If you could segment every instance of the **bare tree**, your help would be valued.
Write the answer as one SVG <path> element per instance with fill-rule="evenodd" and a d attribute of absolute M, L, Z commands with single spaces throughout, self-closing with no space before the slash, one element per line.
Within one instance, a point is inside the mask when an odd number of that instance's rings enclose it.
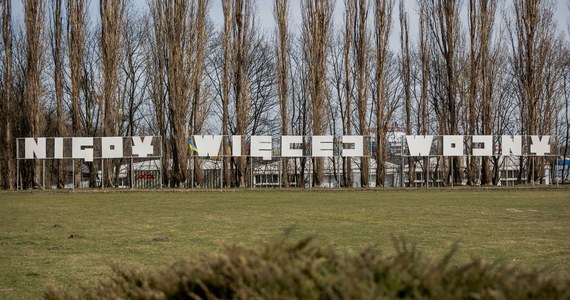
<path fill-rule="evenodd" d="M 278 114 L 279 114 L 276 88 L 276 63 L 274 57 L 274 45 L 269 43 L 267 39 L 260 35 L 254 34 L 255 30 L 250 27 L 251 33 L 247 34 L 249 40 L 242 61 L 245 72 L 245 79 L 240 79 L 246 85 L 236 89 L 235 63 L 233 60 L 227 68 L 232 73 L 227 83 L 231 90 L 227 92 L 229 99 L 224 101 L 224 66 L 225 38 L 223 33 L 211 43 L 208 59 L 208 75 L 211 91 L 213 91 L 219 100 L 214 104 L 218 108 L 213 112 L 221 117 L 222 123 L 227 115 L 227 131 L 231 134 L 236 135 L 238 131 L 238 121 L 242 123 L 245 133 L 239 134 L 242 138 L 242 143 L 247 140 L 250 135 L 267 134 L 275 134 L 280 131 Z M 224 177 L 229 176 L 228 183 L 234 186 L 248 185 L 250 177 L 248 157 L 232 157 L 227 159 L 232 163 L 230 169 L 224 168 Z M 245 100 L 242 104 L 247 106 L 242 117 L 238 119 L 237 95 L 236 91 L 240 91 L 246 95 Z M 232 30 L 229 52 L 235 53 L 235 42 Z M 229 154 L 230 150 L 226 141 L 224 153 Z M 214 123 L 217 128 L 219 123 Z M 241 165 L 242 160 L 245 164 Z"/>
<path fill-rule="evenodd" d="M 327 60 L 329 33 L 334 5 L 331 0 L 306 0 L 302 2 L 303 18 L 303 31 L 306 50 L 308 75 L 313 128 L 313 135 L 322 135 L 327 126 L 324 118 L 325 114 L 325 100 L 327 95 L 326 86 Z M 318 156 L 313 159 L 313 186 L 319 186 L 323 183 L 324 175 L 324 160 Z"/>
<path fill-rule="evenodd" d="M 425 1 L 419 0 L 420 14 L 419 46 L 419 52 L 421 75 L 421 83 L 419 104 L 417 117 L 418 133 L 422 135 L 427 135 L 429 126 L 428 111 L 428 96 L 429 72 L 430 58 L 428 52 L 428 34 L 426 30 L 427 22 L 427 10 L 425 6 Z M 422 163 L 423 165 L 423 178 L 428 186 L 428 177 L 430 166 L 430 162 L 428 158 L 424 158 Z"/>
<path fill-rule="evenodd" d="M 67 136 L 65 121 L 66 117 L 64 113 L 64 77 L 63 62 L 64 58 L 63 49 L 63 29 L 62 0 L 55 0 L 52 4 L 52 20 L 53 24 L 52 35 L 52 56 L 54 68 L 54 83 L 56 103 L 56 136 Z M 56 178 L 57 188 L 63 188 L 65 179 L 65 173 L 63 161 L 59 160 L 57 162 Z"/>
<path fill-rule="evenodd" d="M 230 77 L 229 79 L 230 69 L 231 39 L 231 32 L 232 18 L 231 14 L 233 9 L 232 5 L 234 1 L 228 0 L 224 0 L 222 3 L 222 7 L 224 15 L 224 43 L 223 41 L 224 57 L 222 75 L 222 134 L 224 137 L 227 144 L 230 144 L 229 133 L 229 117 L 230 87 Z M 227 186 L 231 185 L 231 176 L 230 159 L 224 159 L 224 185 Z M 230 153 L 224 153 L 227 155 Z"/>
<path fill-rule="evenodd" d="M 490 116 L 491 120 L 491 132 L 495 135 L 513 135 L 520 131 L 520 120 L 518 120 L 519 110 L 517 97 L 515 92 L 515 81 L 512 75 L 509 63 L 511 58 L 507 45 L 507 39 L 501 33 L 494 44 L 489 56 L 490 60 L 487 76 L 490 84 L 488 88 L 489 94 L 488 98 L 491 112 Z M 491 165 L 491 184 L 495 185 L 499 183 L 501 179 L 501 170 L 505 163 L 504 159 L 497 155 L 490 157 Z"/>
<path fill-rule="evenodd" d="M 276 62 L 275 58 L 273 45 L 265 38 L 261 35 L 254 35 L 253 37 L 251 50 L 248 54 L 248 61 L 251 62 L 247 69 L 248 83 L 248 93 L 251 98 L 251 107 L 248 114 L 248 135 L 255 135 L 264 134 L 271 135 L 278 134 L 280 131 L 279 120 L 275 118 L 279 111 L 278 94 L 275 89 L 277 82 Z"/>
<path fill-rule="evenodd" d="M 275 44 L 275 50 L 277 65 L 277 83 L 281 122 L 281 133 L 283 136 L 288 135 L 288 62 L 288 53 L 290 47 L 288 25 L 288 0 L 275 0 L 274 5 L 274 15 L 276 20 L 277 26 L 276 32 L 277 36 L 277 40 Z M 282 167 L 281 182 L 284 187 L 288 187 L 289 183 L 288 168 L 289 164 L 287 158 L 282 158 Z"/>
<path fill-rule="evenodd" d="M 570 49 L 567 44 L 566 50 L 566 61 L 564 65 L 564 70 L 562 82 L 563 94 L 564 103 L 562 108 L 563 112 L 561 117 L 562 119 L 560 123 L 560 146 L 561 148 L 560 153 L 563 159 L 562 168 L 559 174 L 561 174 L 561 182 L 565 184 L 566 180 L 568 171 L 567 161 L 568 157 L 568 152 L 570 148 Z M 570 27 L 568 32 L 570 35 Z"/>
<path fill-rule="evenodd" d="M 385 165 L 387 154 L 385 150 L 386 146 L 386 133 L 389 122 L 388 113 L 388 102 L 386 91 L 386 66 L 388 58 L 388 40 L 391 28 L 393 5 L 393 0 L 375 0 L 375 14 L 374 18 L 376 53 L 375 51 L 376 68 L 374 80 L 376 85 L 374 97 L 376 101 L 376 139 L 377 143 L 376 152 L 377 167 L 376 174 L 376 186 L 380 187 L 384 186 L 385 176 Z"/>
<path fill-rule="evenodd" d="M 481 112 L 481 133 L 484 135 L 492 135 L 491 107 L 492 85 L 493 76 L 491 76 L 491 42 L 497 5 L 497 1 L 479 0 L 470 0 L 470 33 L 471 41 L 470 56 L 471 70 L 470 93 L 471 100 L 469 104 L 469 134 L 476 134 L 475 127 L 477 126 L 476 117 L 479 105 Z M 483 157 L 481 163 L 481 184 L 491 184 L 491 175 L 488 157 Z M 476 166 L 472 161 L 468 174 L 470 183 L 473 183 L 474 174 Z"/>
<path fill-rule="evenodd" d="M 430 29 L 432 40 L 437 50 L 435 54 L 441 66 L 439 81 L 441 93 L 437 108 L 439 112 L 439 118 L 440 130 L 442 134 L 457 135 L 459 130 L 458 83 L 459 74 L 457 70 L 458 66 L 459 52 L 459 36 L 460 31 L 459 22 L 459 18 L 461 3 L 454 0 L 440 0 L 427 4 L 427 12 L 429 16 L 428 25 Z M 450 181 L 461 183 L 463 180 L 462 159 L 458 157 L 452 157 L 453 168 L 449 170 L 453 175 L 449 174 Z"/>
<path fill-rule="evenodd" d="M 101 58 L 103 69 L 103 96 L 103 121 L 102 136 L 116 136 L 119 132 L 118 126 L 122 118 L 118 111 L 118 73 L 120 60 L 121 34 L 124 21 L 123 16 L 125 5 L 124 0 L 100 0 L 101 34 L 100 46 L 101 48 Z M 113 164 L 110 160 L 106 160 L 103 176 L 104 184 L 108 186 L 113 186 L 112 168 Z"/>
<path fill-rule="evenodd" d="M 369 146 L 370 141 L 367 137 L 369 128 L 367 120 L 368 114 L 367 110 L 368 106 L 369 70 L 370 37 L 367 29 L 368 15 L 368 2 L 364 0 L 360 0 L 356 2 L 355 20 L 353 20 L 354 24 L 354 46 L 356 77 L 356 84 L 357 98 L 356 96 L 359 130 L 360 134 L 366 136 L 366 144 L 360 166 L 361 174 L 360 184 L 363 188 L 369 186 Z"/>
<path fill-rule="evenodd" d="M 149 81 L 149 76 L 145 76 L 148 68 L 149 68 L 144 55 L 146 50 L 145 45 L 147 38 L 146 34 L 149 30 L 149 25 L 148 20 L 145 16 L 136 14 L 128 5 L 125 9 L 125 20 L 122 33 L 123 58 L 120 66 L 121 70 L 119 78 L 119 105 L 121 108 L 123 119 L 120 125 L 119 133 L 128 136 L 134 136 L 144 125 L 142 122 L 142 113 L 143 101 L 146 97 Z"/>
<path fill-rule="evenodd" d="M 86 21 L 85 20 L 86 5 L 85 0 L 68 0 L 67 5 L 67 35 L 69 63 L 70 82 L 71 120 L 71 134 L 74 136 L 83 136 L 84 132 L 81 123 L 81 103 L 80 92 L 83 81 L 83 58 L 85 50 Z M 75 172 L 74 186 L 78 186 L 80 183 L 81 172 Z M 76 169 L 80 171 L 80 164 L 76 162 Z"/>
<path fill-rule="evenodd" d="M 229 113 L 230 91 L 230 81 L 229 77 L 231 65 L 230 66 L 231 44 L 232 18 L 231 14 L 233 10 L 233 0 L 223 0 L 222 4 L 223 8 L 224 21 L 223 42 L 223 59 L 222 82 L 222 133 L 227 144 L 230 144 L 229 133 Z M 227 186 L 231 185 L 231 177 L 230 159 L 225 158 L 224 161 L 224 185 Z"/>
<path fill-rule="evenodd" d="M 559 153 L 561 154 L 563 160 L 562 167 L 559 174 L 560 174 L 561 182 L 565 183 L 567 178 L 568 168 L 567 164 L 568 152 L 570 148 L 570 44 L 567 40 L 565 51 L 566 55 L 562 55 L 567 58 L 563 64 L 564 68 L 562 82 L 563 96 L 564 102 L 561 108 L 563 112 L 561 117 L 560 126 L 560 144 L 561 149 Z M 567 23 L 567 34 L 570 39 L 570 22 Z M 570 11 L 570 0 L 568 3 L 568 8 Z"/>
<path fill-rule="evenodd" d="M 307 65 L 306 42 L 304 41 L 305 35 L 301 35 L 292 50 L 291 59 L 291 80 L 290 80 L 292 104 L 290 121 L 292 134 L 306 136 L 310 134 L 310 120 L 311 116 L 310 112 L 309 89 L 309 75 L 307 69 Z M 299 159 L 294 159 L 295 173 L 295 178 L 296 186 L 301 187 L 306 187 L 306 175 L 309 160 L 307 156 L 304 156 Z M 304 154 L 308 154 L 308 146 L 303 147 Z"/>
<path fill-rule="evenodd" d="M 421 66 L 421 87 L 418 118 L 418 131 L 423 135 L 428 134 L 429 123 L 428 114 L 428 96 L 429 74 L 430 57 L 427 49 L 428 47 L 428 33 L 426 29 L 427 23 L 427 9 L 424 1 L 419 0 L 420 11 L 419 54 Z"/>
<path fill-rule="evenodd" d="M 233 83 L 235 99 L 236 125 L 236 134 L 245 138 L 249 121 L 248 114 L 251 103 L 251 96 L 248 92 L 248 82 L 247 69 L 251 62 L 248 54 L 251 50 L 252 43 L 253 29 L 255 26 L 253 18 L 253 4 L 251 0 L 235 0 L 233 7 L 233 25 L 232 23 L 233 32 L 232 36 L 233 42 L 233 48 L 232 55 L 234 64 L 233 67 Z M 245 157 L 237 157 L 237 182 L 238 186 L 246 186 L 247 173 L 247 161 Z"/>
<path fill-rule="evenodd" d="M 45 7 L 43 0 L 29 0 L 24 2 L 25 24 L 26 30 L 27 44 L 26 55 L 27 59 L 26 70 L 26 88 L 24 100 L 22 108 L 25 113 L 22 125 L 24 135 L 30 137 L 35 137 L 42 133 L 43 126 L 42 115 L 42 105 L 40 105 L 40 100 L 42 88 L 41 79 L 41 75 L 43 67 L 43 55 L 44 51 L 43 46 Z M 26 165 L 26 172 L 23 174 L 30 177 L 24 178 L 24 186 L 29 187 L 38 186 L 40 182 L 37 167 L 37 161 L 33 161 Z"/>
<path fill-rule="evenodd" d="M 343 134 L 348 135 L 352 135 L 352 111 L 351 107 L 353 88 L 351 81 L 352 77 L 351 71 L 352 67 L 351 58 L 351 48 L 354 34 L 355 4 L 357 2 L 350 0 L 345 0 L 345 18 L 343 51 L 344 71 L 345 100 L 346 106 L 344 115 Z M 351 187 L 353 186 L 352 164 L 352 158 L 343 157 L 343 171 L 345 176 L 344 180 L 346 186 Z"/>
<path fill-rule="evenodd" d="M 412 131 L 411 116 L 412 118 L 411 91 L 410 59 L 409 46 L 409 32 L 408 17 L 404 7 L 404 1 L 400 0 L 399 10 L 400 34 L 402 73 L 402 78 L 404 89 L 406 134 L 411 135 Z M 415 158 L 409 156 L 408 161 L 408 180 L 410 187 L 415 181 Z"/>
<path fill-rule="evenodd" d="M 204 123 L 206 114 L 204 110 L 203 99 L 201 92 L 205 55 L 204 54 L 207 42 L 207 34 L 206 17 L 209 4 L 209 0 L 197 0 L 197 3 L 193 2 L 191 7 L 189 25 L 191 38 L 189 39 L 192 44 L 188 49 L 193 49 L 193 55 L 189 60 L 191 72 L 190 76 L 192 84 L 192 108 L 191 117 L 192 127 L 188 131 L 194 134 L 201 133 Z M 204 177 L 200 158 L 194 160 L 194 181 L 193 185 L 201 186 Z"/>
<path fill-rule="evenodd" d="M 554 85 L 549 83 L 553 80 L 552 67 L 558 53 L 556 53 L 557 44 L 555 23 L 553 19 L 554 11 L 554 5 L 552 1 L 518 0 L 514 2 L 514 23 L 510 24 L 509 29 L 512 54 L 512 66 L 517 86 L 516 90 L 520 101 L 520 117 L 522 124 L 522 134 L 530 135 L 552 134 L 552 97 Z M 542 163 L 533 163 L 527 161 L 528 167 L 527 180 L 532 181 L 542 178 Z M 521 156 L 520 166 L 523 170 L 523 160 Z"/>
<path fill-rule="evenodd" d="M 82 61 L 81 70 L 80 94 L 82 95 L 80 113 L 81 127 L 84 135 L 89 136 L 100 136 L 102 130 L 103 124 L 102 120 L 103 116 L 103 106 L 101 93 L 103 76 L 100 55 L 100 33 L 96 28 L 88 27 L 85 34 L 85 40 L 84 57 Z M 92 163 L 90 168 L 96 168 Z M 95 177 L 92 177 L 93 184 Z M 91 174 L 91 176 L 95 176 L 97 174 Z"/>
<path fill-rule="evenodd" d="M 477 5 L 476 0 L 469 0 L 469 17 L 468 21 L 469 27 L 469 33 L 470 49 L 468 57 L 469 57 L 469 86 L 466 95 L 467 107 L 466 105 L 468 123 L 467 121 L 466 133 L 472 136 L 475 134 L 477 117 L 477 113 L 476 109 L 479 96 L 479 90 L 478 85 L 480 81 L 480 56 L 478 51 L 480 40 L 480 36 L 478 36 L 481 26 L 478 16 L 479 12 Z M 467 184 L 473 185 L 477 169 L 475 157 L 467 156 Z M 474 145 L 468 145 L 468 148 L 472 148 Z"/>
<path fill-rule="evenodd" d="M 489 73 L 490 63 L 491 39 L 493 30 L 497 1 L 479 0 L 470 0 L 468 9 L 469 15 L 468 23 L 469 25 L 469 35 L 470 47 L 468 56 L 469 62 L 468 82 L 469 86 L 466 94 L 467 104 L 465 108 L 467 116 L 466 133 L 472 136 L 479 133 L 486 135 L 491 135 L 491 128 L 492 124 L 490 116 L 491 115 L 490 106 L 490 86 L 492 83 L 492 77 Z M 467 167 L 467 184 L 473 185 L 479 171 L 476 158 L 468 156 Z M 481 161 L 481 184 L 489 184 L 491 180 L 490 176 L 489 159 L 485 156 Z M 470 152 L 473 145 L 470 145 L 467 151 Z M 477 128 L 480 126 L 481 129 L 478 133 Z"/>
<path fill-rule="evenodd" d="M 150 44 L 151 51 L 148 52 L 147 59 L 149 67 L 147 75 L 150 79 L 150 92 L 156 119 L 156 124 L 158 128 L 158 133 L 162 138 L 162 164 L 161 168 L 163 177 L 163 184 L 170 185 L 171 174 L 169 171 L 170 165 L 169 161 L 171 156 L 169 151 L 170 147 L 170 143 L 168 139 L 168 131 L 167 131 L 169 120 L 166 95 L 166 64 L 165 49 L 164 45 L 165 41 L 165 25 L 162 16 L 164 15 L 163 6 L 160 2 L 155 5 L 150 5 L 153 27 L 153 38 Z"/>
<path fill-rule="evenodd" d="M 189 103 L 188 90 L 190 81 L 189 80 L 184 58 L 187 50 L 186 48 L 187 27 L 188 3 L 183 1 L 165 1 L 162 3 L 164 13 L 163 18 L 165 34 L 165 48 L 169 119 L 170 117 L 170 142 L 172 158 L 172 180 L 171 184 L 175 187 L 183 187 L 187 180 L 188 160 L 188 148 L 186 138 L 188 137 L 187 128 L 187 117 L 189 109 Z"/>
<path fill-rule="evenodd" d="M 9 189 L 15 189 L 15 179 L 16 175 L 15 166 L 15 141 L 13 136 L 14 124 L 13 112 L 15 108 L 14 105 L 14 99 L 12 85 L 12 44 L 11 21 L 11 1 L 3 1 L 2 6 L 2 29 L 4 48 L 4 58 L 5 62 L 4 79 L 4 98 L 2 102 L 2 111 L 3 115 L 2 120 L 3 129 L 2 136 L 3 140 L 2 151 L 4 153 L 1 159 L 2 162 L 1 167 L 5 170 L 2 174 L 2 187 Z"/>
<path fill-rule="evenodd" d="M 156 6 L 162 6 L 161 10 L 155 10 L 155 12 L 163 12 L 158 18 L 161 25 L 154 25 L 161 27 L 164 31 L 164 58 L 167 82 L 167 95 L 168 99 L 167 103 L 170 131 L 170 146 L 172 157 L 172 178 L 171 185 L 175 187 L 182 187 L 187 181 L 188 160 L 187 129 L 186 123 L 190 104 L 188 94 L 189 86 L 190 82 L 186 68 L 185 57 L 191 50 L 186 47 L 188 43 L 187 39 L 188 33 L 188 3 L 184 1 L 174 1 L 166 0 L 157 2 Z"/>
<path fill-rule="evenodd" d="M 148 133 L 148 125 L 144 123 L 145 117 L 149 117 L 150 112 L 147 108 L 150 104 L 147 97 L 151 76 L 147 76 L 150 67 L 145 56 L 149 43 L 146 33 L 150 31 L 148 16 L 142 14 L 134 7 L 126 4 L 124 14 L 124 20 L 121 33 L 121 56 L 117 84 L 118 82 L 118 92 L 117 112 L 121 117 L 118 121 L 118 134 L 124 136 L 133 136 L 136 134 L 144 134 Z M 126 163 L 126 159 L 119 159 L 114 161 L 114 184 L 118 186 L 120 177 L 121 165 Z M 129 186 L 132 186 L 131 177 L 132 170 L 129 167 L 126 179 Z"/>
<path fill-rule="evenodd" d="M 71 84 L 71 105 L 72 127 L 72 132 L 74 136 L 79 136 L 83 135 L 80 123 L 81 106 L 80 93 L 80 87 L 82 80 L 82 75 L 83 57 L 85 49 L 85 40 L 86 28 L 85 19 L 86 7 L 85 0 L 68 0 L 67 18 L 68 24 L 67 29 L 69 64 Z"/>
<path fill-rule="evenodd" d="M 104 100 L 102 94 L 103 72 L 101 64 L 101 56 L 100 31 L 94 27 L 86 27 L 85 40 L 84 56 L 81 67 L 82 72 L 80 85 L 81 103 L 80 115 L 82 134 L 86 136 L 101 136 L 104 125 L 102 121 L 104 110 Z M 85 165 L 89 171 L 89 187 L 103 186 L 100 180 L 104 177 L 98 178 L 98 171 L 101 167 L 98 161 L 88 162 L 80 162 L 75 166 Z M 82 175 L 82 168 L 76 167 L 78 177 Z M 109 170 L 108 166 L 103 169 Z"/>

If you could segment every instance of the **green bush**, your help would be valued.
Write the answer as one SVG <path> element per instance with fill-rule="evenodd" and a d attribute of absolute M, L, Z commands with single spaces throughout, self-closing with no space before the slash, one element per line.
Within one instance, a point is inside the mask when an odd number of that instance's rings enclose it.
<path fill-rule="evenodd" d="M 498 264 L 486 264 L 479 260 L 460 265 L 450 263 L 454 250 L 440 260 L 423 257 L 416 249 L 400 241 L 395 243 L 395 255 L 391 257 L 384 256 L 373 248 L 367 248 L 357 253 L 347 253 L 336 250 L 331 246 L 320 246 L 310 238 L 292 244 L 283 238 L 255 250 L 234 246 L 226 246 L 221 254 L 198 261 L 179 262 L 166 270 L 158 272 L 145 272 L 114 267 L 116 276 L 93 287 L 82 288 L 74 295 L 64 294 L 51 287 L 45 294 L 45 299 L 269 299 L 464 299 L 570 299 L 570 280 L 536 271 L 528 272 L 519 269 Z"/>

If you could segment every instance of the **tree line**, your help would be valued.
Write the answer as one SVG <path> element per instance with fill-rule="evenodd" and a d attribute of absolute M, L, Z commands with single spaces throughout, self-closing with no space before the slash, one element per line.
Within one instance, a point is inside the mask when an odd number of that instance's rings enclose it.
<path fill-rule="evenodd" d="M 3 188 L 14 189 L 16 185 L 16 138 L 44 136 L 113 136 L 162 135 L 164 183 L 171 186 L 200 186 L 204 177 L 201 159 L 189 160 L 188 137 L 195 134 L 217 134 L 242 136 L 244 145 L 250 135 L 365 135 L 376 147 L 365 147 L 365 156 L 359 160 L 343 159 L 340 166 L 344 183 L 350 187 L 355 180 L 363 186 L 370 185 L 369 169 L 375 164 L 376 186 L 384 186 L 388 155 L 386 138 L 392 125 L 397 123 L 406 134 L 469 135 L 551 135 L 556 137 L 556 147 L 562 157 L 568 157 L 570 82 L 570 24 L 557 24 L 553 14 L 560 4 L 550 0 L 464 0 L 416 1 L 414 10 L 408 12 L 402 0 L 343 0 L 343 19 L 334 21 L 335 0 L 300 0 L 301 25 L 291 26 L 291 4 L 286 0 L 273 0 L 274 32 L 261 31 L 255 0 L 220 0 L 224 19 L 217 25 L 209 13 L 214 0 L 150 0 L 146 7 L 138 7 L 128 0 L 98 0 L 98 15 L 89 14 L 87 0 L 23 0 L 23 22 L 16 23 L 10 0 L 2 2 L 2 26 L 0 84 L 1 164 L 0 181 Z M 449 174 L 449 182 L 497 184 L 497 161 L 491 157 L 442 160 L 442 172 Z M 291 178 L 286 169 L 293 164 L 300 169 L 296 182 L 304 185 L 306 161 L 312 159 L 312 185 L 323 184 L 325 158 L 281 159 L 281 183 L 287 187 Z M 246 186 L 250 170 L 247 157 L 224 159 L 224 186 Z M 37 161 L 23 161 L 23 187 L 32 187 L 40 182 L 40 167 Z M 530 160 L 520 157 L 519 166 L 536 170 L 518 176 L 521 181 L 531 174 L 539 180 L 546 161 L 530 164 Z M 104 183 L 115 185 L 113 170 L 121 161 L 107 160 L 103 169 Z M 65 184 L 65 162 L 55 161 L 54 172 L 59 188 Z M 428 165 L 428 160 L 409 157 L 408 181 L 415 181 L 415 165 Z M 399 48 L 390 48 L 389 38 L 394 32 L 399 27 Z M 410 18 L 418 19 L 418 35 L 410 36 Z M 361 178 L 354 178 L 352 171 L 356 163 Z"/>

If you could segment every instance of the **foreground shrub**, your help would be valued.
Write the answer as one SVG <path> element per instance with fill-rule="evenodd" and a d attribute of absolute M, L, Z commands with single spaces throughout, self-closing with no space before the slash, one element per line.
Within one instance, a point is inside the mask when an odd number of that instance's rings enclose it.
<path fill-rule="evenodd" d="M 438 261 L 421 256 L 416 249 L 401 242 L 395 243 L 396 253 L 393 257 L 382 256 L 375 248 L 367 248 L 358 253 L 353 254 L 337 251 L 331 246 L 319 246 L 310 238 L 292 244 L 288 243 L 283 238 L 256 250 L 235 246 L 226 246 L 221 254 L 196 262 L 179 262 L 165 271 L 151 273 L 114 267 L 116 276 L 93 287 L 82 288 L 74 296 L 66 295 L 52 288 L 44 294 L 46 299 L 231 299 L 389 299 L 397 298 L 412 299 L 570 299 L 570 280 L 536 271 L 526 272 L 516 268 L 486 264 L 477 259 L 462 265 L 449 264 L 454 251 Z"/>

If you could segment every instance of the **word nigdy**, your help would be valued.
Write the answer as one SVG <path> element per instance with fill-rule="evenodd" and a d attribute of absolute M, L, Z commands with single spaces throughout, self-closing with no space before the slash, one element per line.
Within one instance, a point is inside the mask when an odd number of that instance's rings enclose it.
<path fill-rule="evenodd" d="M 83 159 L 90 162 L 95 158 L 131 158 L 160 157 L 157 148 L 153 146 L 153 141 L 158 142 L 158 138 L 152 136 L 138 137 L 103 137 L 99 138 L 85 137 L 77 137 L 71 138 L 71 154 L 64 155 L 64 138 L 24 138 L 24 159 L 47 159 L 47 140 L 50 139 L 53 152 L 51 159 Z M 470 136 L 467 143 L 464 135 L 443 135 L 442 140 L 442 156 L 461 156 L 466 155 L 467 145 L 471 150 L 470 155 L 475 156 L 511 155 L 522 156 L 522 136 L 501 136 L 500 143 L 500 155 L 496 151 L 499 146 L 494 144 L 494 135 L 484 135 Z M 190 149 L 199 157 L 215 157 L 220 156 L 220 151 L 224 136 L 218 135 L 194 135 Z M 407 135 L 405 139 L 408 151 L 405 155 L 422 157 L 436 155 L 431 152 L 434 139 L 434 135 L 417 136 Z M 273 155 L 272 136 L 251 136 L 248 157 L 260 157 L 266 160 L 271 160 Z M 304 157 L 305 136 L 281 136 L 280 157 Z M 335 137 L 330 135 L 310 137 L 311 157 L 330 157 L 334 156 Z M 345 157 L 364 157 L 364 136 L 356 135 L 342 136 L 338 142 L 342 144 L 340 156 Z M 528 154 L 540 156 L 550 153 L 550 136 L 530 136 L 530 150 Z M 242 156 L 242 136 L 231 136 L 231 156 L 236 157 Z M 125 139 L 130 139 L 130 153 L 123 147 Z M 100 142 L 97 148 L 100 153 L 94 155 L 94 139 Z M 18 152 L 18 159 L 22 159 Z"/>

